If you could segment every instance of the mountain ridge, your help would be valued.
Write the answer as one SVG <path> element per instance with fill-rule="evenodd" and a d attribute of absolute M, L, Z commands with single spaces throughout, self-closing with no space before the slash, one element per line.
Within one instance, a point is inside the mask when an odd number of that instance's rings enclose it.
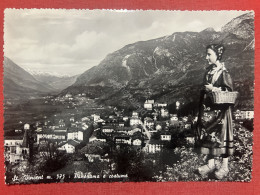
<path fill-rule="evenodd" d="M 31 98 L 40 96 L 44 94 L 53 93 L 55 92 L 55 89 L 48 85 L 37 80 L 29 73 L 15 63 L 10 59 L 8 57 L 4 56 L 4 97 L 7 98 Z"/>
<path fill-rule="evenodd" d="M 186 103 L 197 101 L 199 90 L 204 74 L 204 69 L 207 65 L 205 58 L 205 49 L 207 45 L 214 43 L 221 43 L 226 47 L 226 51 L 223 57 L 228 70 L 229 69 L 237 90 L 241 90 L 241 101 L 240 105 L 245 106 L 245 102 L 250 102 L 248 99 L 252 100 L 253 96 L 252 92 L 243 88 L 252 88 L 254 80 L 254 42 L 254 18 L 252 13 L 248 13 L 235 18 L 222 27 L 222 31 L 218 32 L 211 28 L 208 28 L 200 32 L 176 32 L 170 35 L 146 41 L 141 41 L 129 44 L 118 50 L 109 54 L 96 66 L 88 70 L 79 76 L 73 85 L 62 91 L 61 95 L 68 93 L 76 94 L 82 91 L 93 98 L 99 98 L 99 102 L 103 104 L 122 106 L 127 105 L 127 97 L 121 91 L 127 91 L 129 96 L 139 102 L 144 102 L 148 97 L 160 100 L 165 100 L 170 103 L 180 99 Z M 147 89 L 151 90 L 150 95 L 143 92 Z M 177 88 L 183 88 L 183 92 L 178 92 Z M 190 93 L 190 98 L 185 95 Z M 243 83 L 250 83 L 245 86 Z M 251 102 L 249 107 L 253 107 Z M 95 85 L 98 90 L 95 91 Z M 248 94 L 248 98 L 247 96 L 245 90 Z"/>
<path fill-rule="evenodd" d="M 75 83 L 76 79 L 77 79 L 78 75 L 71 76 L 67 75 L 60 75 L 48 73 L 41 72 L 40 74 L 32 74 L 36 80 L 40 81 L 40 82 L 48 84 L 50 86 L 56 90 L 56 92 L 59 92 L 66 88 L 74 83 Z"/>

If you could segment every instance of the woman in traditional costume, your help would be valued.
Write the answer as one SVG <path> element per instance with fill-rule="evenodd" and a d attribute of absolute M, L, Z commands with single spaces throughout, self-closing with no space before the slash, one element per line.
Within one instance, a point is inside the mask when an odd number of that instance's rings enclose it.
<path fill-rule="evenodd" d="M 229 171 L 228 164 L 228 157 L 234 153 L 233 144 L 233 133 L 232 120 L 231 109 L 230 105 L 226 104 L 220 104 L 218 105 L 213 103 L 209 93 L 216 91 L 233 91 L 233 86 L 232 81 L 230 75 L 226 69 L 224 63 L 220 62 L 225 49 L 224 49 L 223 45 L 214 44 L 207 46 L 206 51 L 207 51 L 206 58 L 210 66 L 206 70 L 203 83 L 203 89 L 201 90 L 201 94 L 199 108 L 199 117 L 198 115 L 196 142 L 199 147 L 202 154 L 208 154 L 208 164 L 202 166 L 198 168 L 198 172 L 202 175 L 206 175 L 211 172 L 215 171 L 215 175 L 217 179 L 221 179 L 227 175 Z M 215 158 L 217 157 L 222 157 L 222 162 L 220 168 L 216 171 Z"/>

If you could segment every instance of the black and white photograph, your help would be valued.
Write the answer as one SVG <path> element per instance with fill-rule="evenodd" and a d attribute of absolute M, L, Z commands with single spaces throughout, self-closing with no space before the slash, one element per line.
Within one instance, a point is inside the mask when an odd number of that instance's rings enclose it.
<path fill-rule="evenodd" d="M 179 181 L 250 182 L 252 178 L 254 111 L 254 80 L 255 48 L 254 11 L 190 11 L 158 10 L 113 10 L 41 9 L 4 9 L 4 71 L 3 75 L 4 111 L 4 139 L 5 181 L 7 185 L 20 184 L 83 182 L 175 182 Z"/>

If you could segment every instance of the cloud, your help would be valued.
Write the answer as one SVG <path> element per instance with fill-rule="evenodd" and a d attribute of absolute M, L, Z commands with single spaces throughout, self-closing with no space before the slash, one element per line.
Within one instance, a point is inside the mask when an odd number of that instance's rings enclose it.
<path fill-rule="evenodd" d="M 207 12 L 195 11 L 135 11 L 125 12 L 102 10 L 81 10 L 51 9 L 5 9 L 4 36 L 4 54 L 21 66 L 25 66 L 30 69 L 48 69 L 57 72 L 61 71 L 65 73 L 77 74 L 86 70 L 99 63 L 106 55 L 115 51 L 128 44 L 140 41 L 152 39 L 172 34 L 177 31 L 181 32 L 186 31 L 201 31 L 208 27 L 212 27 L 218 30 L 226 23 L 234 17 L 241 15 L 246 12 L 238 11 Z"/>
<path fill-rule="evenodd" d="M 205 26 L 201 21 L 195 20 L 187 24 L 187 29 L 192 29 L 189 31 L 202 31 L 200 30 L 205 29 Z"/>

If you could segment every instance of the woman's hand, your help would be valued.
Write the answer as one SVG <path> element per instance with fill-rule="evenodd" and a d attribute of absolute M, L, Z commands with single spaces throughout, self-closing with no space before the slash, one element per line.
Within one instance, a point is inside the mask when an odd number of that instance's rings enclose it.
<path fill-rule="evenodd" d="M 207 84 L 206 86 L 205 84 L 205 89 L 207 92 L 211 92 L 213 89 L 214 88 L 212 84 Z"/>

